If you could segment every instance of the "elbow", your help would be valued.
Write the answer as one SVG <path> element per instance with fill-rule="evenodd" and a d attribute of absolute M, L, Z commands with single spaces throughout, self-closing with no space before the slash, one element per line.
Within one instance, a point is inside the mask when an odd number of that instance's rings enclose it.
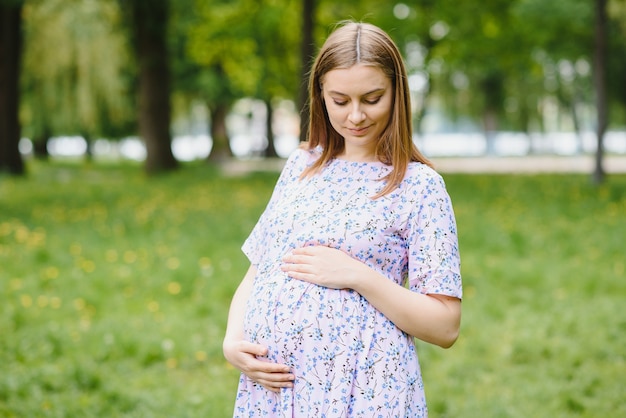
<path fill-rule="evenodd" d="M 435 344 L 445 349 L 452 347 L 459 337 L 461 322 L 461 304 L 460 299 L 449 297 L 444 297 L 441 301 L 447 306 L 446 314 L 441 318 L 440 325 L 437 335 L 437 340 Z"/>
<path fill-rule="evenodd" d="M 447 349 L 453 346 L 457 340 L 460 334 L 460 313 L 449 320 L 446 324 L 446 326 L 442 326 L 437 333 L 435 344 L 442 348 Z"/>
<path fill-rule="evenodd" d="M 457 340 L 459 336 L 459 328 L 457 327 L 454 329 L 452 329 L 442 334 L 440 338 L 436 343 L 439 347 L 446 349 L 451 348 Z"/>

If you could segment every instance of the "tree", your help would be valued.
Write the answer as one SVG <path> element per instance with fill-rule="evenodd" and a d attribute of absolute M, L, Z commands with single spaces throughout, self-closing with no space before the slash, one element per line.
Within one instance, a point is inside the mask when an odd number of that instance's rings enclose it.
<path fill-rule="evenodd" d="M 225 119 L 233 103 L 242 97 L 253 97 L 263 101 L 267 110 L 266 117 L 267 146 L 265 156 L 277 156 L 273 144 L 273 127 L 272 123 L 273 107 L 276 99 L 293 98 L 297 89 L 297 56 L 298 22 L 296 18 L 297 0 L 264 0 L 260 1 L 240 0 L 226 3 L 218 1 L 199 3 L 193 16 L 184 16 L 185 10 L 179 10 L 179 27 L 186 27 L 186 33 L 179 31 L 178 49 L 186 52 L 177 63 L 177 73 L 184 78 L 178 82 L 179 91 L 190 100 L 200 98 L 206 102 L 211 114 L 211 135 L 213 139 L 213 148 L 208 160 L 219 161 L 232 157 Z"/>
<path fill-rule="evenodd" d="M 47 141 L 51 135 L 81 135 L 87 140 L 98 137 L 115 138 L 135 133 L 134 101 L 129 93 L 132 78 L 127 38 L 122 26 L 119 5 L 116 0 L 101 0 L 97 2 L 58 0 L 29 0 L 24 9 L 25 42 L 22 81 L 22 103 L 21 114 L 25 134 L 33 140 L 36 152 L 45 154 Z M 67 30 L 57 30 L 60 26 Z"/>
<path fill-rule="evenodd" d="M 147 154 L 145 168 L 148 173 L 154 173 L 174 169 L 179 165 L 172 154 L 171 145 L 172 140 L 170 131 L 171 115 L 170 92 L 171 94 L 170 64 L 167 45 L 169 6 L 169 0 L 133 0 L 121 3 L 127 10 L 138 63 L 139 77 L 138 95 L 139 113 L 138 119 L 139 125 L 139 133 L 146 145 Z"/>
<path fill-rule="evenodd" d="M 19 107 L 19 81 L 22 46 L 22 1 L 13 0 L 0 0 L 0 7 L 0 172 L 5 171 L 15 175 L 23 174 L 25 170 L 23 161 L 19 152 L 20 126 L 18 111 Z"/>
<path fill-rule="evenodd" d="M 265 151 L 265 157 L 277 157 L 277 152 L 274 145 L 273 109 L 275 100 L 295 98 L 298 93 L 298 86 L 306 83 L 301 79 L 298 70 L 299 62 L 297 58 L 299 25 L 297 11 L 300 1 L 290 0 L 283 0 L 279 2 L 272 0 L 265 0 L 260 3 L 259 12 L 254 14 L 252 21 L 254 36 L 258 43 L 258 51 L 262 64 L 260 77 L 255 96 L 264 101 L 267 110 L 266 118 L 267 147 Z"/>
<path fill-rule="evenodd" d="M 314 33 L 316 2 L 315 0 L 302 0 L 301 21 L 300 69 L 300 87 L 298 93 L 298 108 L 300 112 L 300 141 L 304 141 L 307 139 L 308 123 L 308 76 L 314 55 L 315 46 L 313 33 Z"/>
<path fill-rule="evenodd" d="M 251 0 L 240 0 L 228 2 L 217 1 L 209 2 L 197 2 L 197 17 L 190 29 L 188 43 L 188 56 L 200 69 L 200 78 L 201 82 L 199 93 L 207 103 L 211 116 L 211 134 L 213 142 L 213 148 L 209 157 L 210 161 L 221 161 L 232 157 L 226 125 L 226 117 L 233 103 L 239 98 L 259 95 L 259 87 L 267 64 L 261 54 L 261 47 L 258 40 L 258 29 L 254 26 L 260 23 L 252 18 L 262 12 L 263 5 Z"/>
<path fill-rule="evenodd" d="M 594 184 L 599 184 L 603 182 L 605 177 L 605 172 L 603 167 L 604 141 L 604 136 L 608 123 L 607 95 L 606 86 L 608 26 L 607 7 L 607 0 L 595 0 L 594 44 L 593 67 L 593 74 L 596 97 L 596 105 L 597 117 L 596 124 L 597 146 L 594 171 L 592 176 Z"/>

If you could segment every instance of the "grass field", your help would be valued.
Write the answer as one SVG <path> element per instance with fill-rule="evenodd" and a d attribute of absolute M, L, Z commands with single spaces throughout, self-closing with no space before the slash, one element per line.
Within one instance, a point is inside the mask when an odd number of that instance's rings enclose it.
<path fill-rule="evenodd" d="M 0 178 L 0 417 L 230 417 L 238 375 L 221 357 L 221 342 L 230 298 L 248 265 L 239 247 L 263 209 L 278 174 L 254 173 L 244 177 L 222 177 L 216 168 L 191 163 L 175 174 L 147 179 L 136 165 L 87 165 L 55 162 L 30 164 L 27 179 Z M 626 417 L 626 249 L 626 175 L 614 176 L 601 188 L 592 188 L 586 175 L 509 176 L 505 175 L 445 175 L 459 225 L 465 291 L 462 333 L 455 347 L 445 350 L 418 344 L 432 417 Z"/>

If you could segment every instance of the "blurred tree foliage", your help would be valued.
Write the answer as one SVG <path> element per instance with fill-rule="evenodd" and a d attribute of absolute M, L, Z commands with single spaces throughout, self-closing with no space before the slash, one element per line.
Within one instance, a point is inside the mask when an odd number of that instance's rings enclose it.
<path fill-rule="evenodd" d="M 133 65 L 119 9 L 116 0 L 85 1 L 77 0 L 28 0 L 24 9 L 25 32 L 24 67 L 22 82 L 22 104 L 21 115 L 24 128 L 23 134 L 34 140 L 36 150 L 45 154 L 47 140 L 53 135 L 80 135 L 87 139 L 101 137 L 116 138 L 135 133 L 134 97 L 133 92 L 135 80 Z"/>
<path fill-rule="evenodd" d="M 308 0 L 314 7 L 314 51 L 338 21 L 345 19 L 364 20 L 378 25 L 390 33 L 403 52 L 413 81 L 417 131 L 424 114 L 438 112 L 460 129 L 467 128 L 461 121 L 471 120 L 488 134 L 497 130 L 536 131 L 556 129 L 588 129 L 594 103 L 593 85 L 594 19 L 593 3 L 586 0 L 490 0 L 461 2 L 448 0 L 355 1 Z M 25 0 L 23 9 L 24 31 L 24 54 L 21 117 L 25 135 L 34 138 L 73 134 L 114 138 L 138 133 L 137 98 L 140 70 L 132 42 L 132 22 L 124 19 L 119 5 L 144 1 L 121 2 L 112 0 Z M 276 99 L 297 100 L 303 80 L 299 69 L 309 67 L 302 57 L 302 22 L 303 0 L 159 0 L 166 6 L 167 62 L 171 71 L 171 94 L 175 116 L 188 113 L 192 103 L 201 102 L 209 109 L 215 159 L 230 155 L 224 119 L 239 98 L 252 97 L 265 101 L 269 110 Z M 617 127 L 626 124 L 626 7 L 622 0 L 608 0 L 608 29 L 607 88 L 611 123 Z M 546 126 L 546 109 L 558 112 L 558 126 Z M 17 0 L 0 0 L 0 5 L 13 3 Z"/>
<path fill-rule="evenodd" d="M 189 96 L 199 95 L 210 109 L 214 144 L 212 158 L 221 159 L 230 155 L 225 126 L 225 117 L 234 101 L 245 96 L 251 96 L 263 100 L 270 110 L 274 98 L 291 98 L 297 90 L 298 49 L 297 45 L 299 29 L 298 22 L 298 11 L 299 3 L 294 0 L 241 0 L 217 2 L 195 1 L 195 15 L 185 20 L 186 31 L 178 36 L 186 38 L 183 59 L 178 68 L 189 70 L 196 76 L 185 80 L 198 89 L 184 90 Z"/>

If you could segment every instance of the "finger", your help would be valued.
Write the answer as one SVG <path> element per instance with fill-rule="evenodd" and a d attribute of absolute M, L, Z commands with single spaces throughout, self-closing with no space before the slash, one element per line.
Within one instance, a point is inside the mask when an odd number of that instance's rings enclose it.
<path fill-rule="evenodd" d="M 270 384 L 282 387 L 286 387 L 295 380 L 295 376 L 291 373 L 258 373 L 258 379 L 262 380 L 268 384 Z"/>
<path fill-rule="evenodd" d="M 280 379 L 274 375 L 268 375 L 259 377 L 255 380 L 267 388 L 272 388 L 276 389 L 285 388 L 289 388 L 293 387 L 294 383 L 293 384 L 294 379 L 293 375 L 281 375 Z"/>
<path fill-rule="evenodd" d="M 311 255 L 303 254 L 288 254 L 283 257 L 283 261 L 290 264 L 305 264 L 310 263 L 312 257 Z"/>
<path fill-rule="evenodd" d="M 245 373 L 250 379 L 257 383 L 261 385 L 265 388 L 274 392 L 279 392 L 281 388 L 291 388 L 294 386 L 293 382 L 295 379 L 295 375 L 288 373 L 275 373 L 253 372 Z"/>
<path fill-rule="evenodd" d="M 256 360 L 252 368 L 262 373 L 270 374 L 278 376 L 282 374 L 287 374 L 290 372 L 290 368 L 284 364 L 264 362 L 265 361 Z"/>
<path fill-rule="evenodd" d="M 300 280 L 307 281 L 311 281 L 312 273 L 305 267 L 300 267 L 300 265 L 295 265 L 291 264 L 287 265 L 281 267 L 282 271 L 284 271 L 289 277 Z"/>
<path fill-rule="evenodd" d="M 321 246 L 306 246 L 304 247 L 300 247 L 293 250 L 292 249 L 292 254 L 297 255 L 312 255 L 316 254 L 316 253 L 320 247 Z"/>
<path fill-rule="evenodd" d="M 243 341 L 242 344 L 242 351 L 257 356 L 263 356 L 267 355 L 269 349 L 265 346 L 247 341 Z"/>
<path fill-rule="evenodd" d="M 294 387 L 292 386 L 294 385 L 288 386 L 276 386 L 265 383 L 259 381 L 258 383 L 266 389 L 275 393 L 280 393 L 280 392 L 283 387 L 288 388 Z"/>

